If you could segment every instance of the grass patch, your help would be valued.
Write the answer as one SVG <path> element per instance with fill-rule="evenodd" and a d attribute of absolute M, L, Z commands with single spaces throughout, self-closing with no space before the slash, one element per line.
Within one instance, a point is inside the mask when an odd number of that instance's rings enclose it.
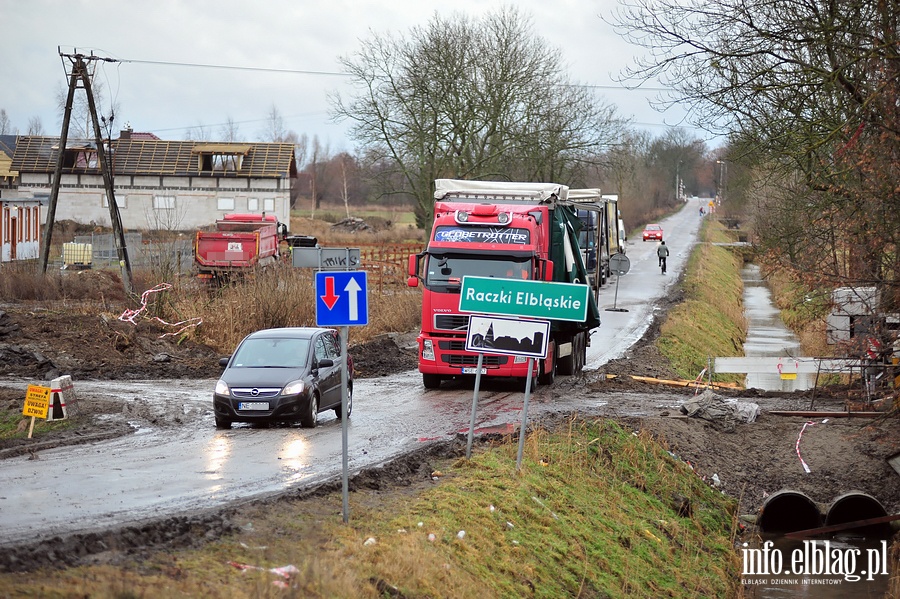
<path fill-rule="evenodd" d="M 417 493 L 361 491 L 350 496 L 350 523 L 341 522 L 340 493 L 311 500 L 248 508 L 239 521 L 253 522 L 242 533 L 207 544 L 202 549 L 154 555 L 118 566 L 87 566 L 65 571 L 0 576 L 0 586 L 15 595 L 118 597 L 168 596 L 247 597 L 385 597 L 398 592 L 407 597 L 740 597 L 739 557 L 733 549 L 736 503 L 704 483 L 686 464 L 674 458 L 650 435 L 608 420 L 588 420 L 575 417 L 552 429 L 540 428 L 528 433 L 521 471 L 516 470 L 517 439 L 513 438 L 474 455 L 472 460 L 447 461 L 437 484 Z M 283 590 L 272 586 L 282 578 L 265 570 L 241 571 L 229 561 L 267 569 L 293 565 L 298 571 Z"/>
<path fill-rule="evenodd" d="M 0 410 L 0 439 L 6 440 L 11 439 L 27 439 L 31 418 L 22 415 L 22 409 L 16 411 Z M 68 419 L 61 420 L 47 421 L 36 417 L 32 434 L 32 438 L 40 437 L 41 434 L 52 431 L 64 430 L 72 426 L 72 421 Z M 25 393 L 23 390 L 20 407 L 24 407 L 25 399 Z"/>
<path fill-rule="evenodd" d="M 682 378 L 695 379 L 714 356 L 742 356 L 747 330 L 743 301 L 743 285 L 740 274 L 743 264 L 743 255 L 726 247 L 712 245 L 713 242 L 727 242 L 732 241 L 723 225 L 712 219 L 705 219 L 700 231 L 701 243 L 697 244 L 689 257 L 682 285 L 686 300 L 669 311 L 656 343 L 660 350 L 670 361 L 674 369 Z M 722 382 L 744 382 L 743 374 L 714 374 L 713 379 Z"/>

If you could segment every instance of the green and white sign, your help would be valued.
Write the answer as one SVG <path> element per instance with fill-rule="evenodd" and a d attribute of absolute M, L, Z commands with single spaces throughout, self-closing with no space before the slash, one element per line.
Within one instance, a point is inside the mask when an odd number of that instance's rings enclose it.
<path fill-rule="evenodd" d="M 588 285 L 499 278 L 464 276 L 462 283 L 459 310 L 465 312 L 470 312 L 584 322 L 587 317 L 589 287 Z"/>

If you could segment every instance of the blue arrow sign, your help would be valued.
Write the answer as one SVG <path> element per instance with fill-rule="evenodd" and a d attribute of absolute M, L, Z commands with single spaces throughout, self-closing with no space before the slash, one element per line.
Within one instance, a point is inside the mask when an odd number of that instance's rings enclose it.
<path fill-rule="evenodd" d="M 366 276 L 366 271 L 339 271 L 337 272 L 317 272 L 315 280 L 316 298 L 316 322 L 318 326 L 360 326 L 368 324 L 368 310 Z"/>

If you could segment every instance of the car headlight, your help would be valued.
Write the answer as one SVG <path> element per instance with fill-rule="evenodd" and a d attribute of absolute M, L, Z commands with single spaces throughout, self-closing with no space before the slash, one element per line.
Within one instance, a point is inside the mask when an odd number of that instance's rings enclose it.
<path fill-rule="evenodd" d="M 434 361 L 435 359 L 433 344 L 432 340 L 427 339 L 423 341 L 422 358 L 425 360 Z"/>
<path fill-rule="evenodd" d="M 303 380 L 298 380 L 287 384 L 282 390 L 282 395 L 297 395 L 303 392 L 305 388 L 305 384 Z"/>
<path fill-rule="evenodd" d="M 515 356 L 514 360 L 514 364 L 518 364 L 525 363 L 527 362 L 528 358 L 524 356 Z"/>
<path fill-rule="evenodd" d="M 216 382 L 215 388 L 215 393 L 219 395 L 229 395 L 230 391 L 227 384 L 221 379 Z"/>

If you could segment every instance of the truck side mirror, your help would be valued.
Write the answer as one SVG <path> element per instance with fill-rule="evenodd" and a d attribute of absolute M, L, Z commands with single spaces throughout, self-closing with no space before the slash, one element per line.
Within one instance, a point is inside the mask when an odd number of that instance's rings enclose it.
<path fill-rule="evenodd" d="M 408 287 L 417 287 L 419 278 L 418 279 L 419 260 L 422 255 L 413 254 L 408 257 L 408 278 L 407 283 Z"/>

